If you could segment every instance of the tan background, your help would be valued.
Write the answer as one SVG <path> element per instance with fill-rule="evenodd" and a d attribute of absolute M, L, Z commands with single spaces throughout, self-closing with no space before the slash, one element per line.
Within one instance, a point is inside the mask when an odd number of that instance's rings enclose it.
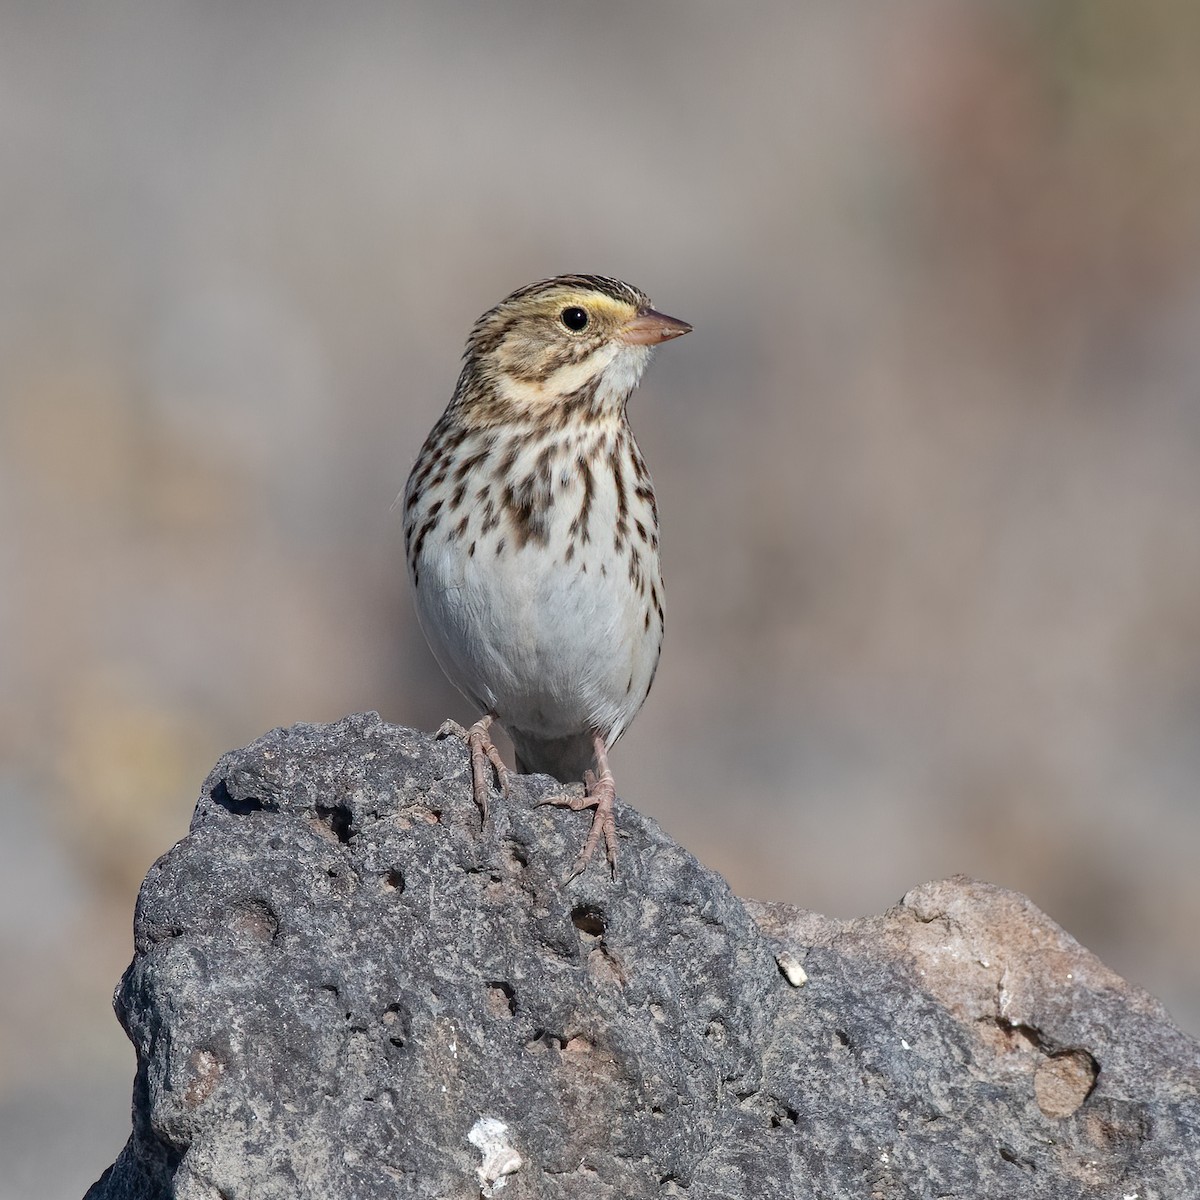
<path fill-rule="evenodd" d="M 0 4 L 0 1197 L 79 1197 L 124 1140 L 133 1059 L 108 1004 L 130 952 L 131 906 L 141 875 L 185 829 L 200 780 L 219 753 L 273 726 L 371 708 L 420 727 L 471 714 L 438 675 L 410 612 L 391 502 L 453 383 L 463 338 L 473 318 L 515 285 L 566 269 L 626 276 L 697 331 L 661 354 L 631 408 L 663 508 L 669 635 L 655 693 L 614 758 L 621 790 L 744 892 L 848 916 L 880 910 L 916 882 L 961 870 L 1023 890 L 1118 970 L 1164 997 L 1185 1027 L 1200 1031 L 1200 94 L 1200 9 L 1193 0 L 860 4 L 604 3 Z"/>

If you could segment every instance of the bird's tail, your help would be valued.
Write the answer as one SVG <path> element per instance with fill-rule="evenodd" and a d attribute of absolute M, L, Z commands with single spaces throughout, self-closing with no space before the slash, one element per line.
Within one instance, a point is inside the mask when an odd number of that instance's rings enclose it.
<path fill-rule="evenodd" d="M 513 729 L 507 729 L 515 750 L 517 768 L 519 772 L 548 774 L 565 783 L 580 782 L 585 772 L 595 766 L 592 738 L 589 734 L 574 735 L 558 738 L 544 738 Z"/>

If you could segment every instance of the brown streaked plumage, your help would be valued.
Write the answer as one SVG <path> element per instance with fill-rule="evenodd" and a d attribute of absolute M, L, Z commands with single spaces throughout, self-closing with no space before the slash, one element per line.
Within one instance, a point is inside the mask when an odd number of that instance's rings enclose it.
<path fill-rule="evenodd" d="M 522 287 L 481 316 L 470 333 L 455 394 L 426 441 L 409 478 L 404 500 L 406 554 L 421 624 L 440 665 L 483 717 L 468 730 L 447 722 L 470 746 L 475 797 L 486 817 L 489 761 L 506 791 L 509 775 L 488 734 L 491 720 L 500 720 L 515 743 L 518 770 L 549 773 L 565 783 L 585 779 L 586 795 L 557 797 L 549 803 L 596 810 L 591 830 L 571 874 L 583 870 L 603 837 L 610 866 L 615 866 L 614 785 L 606 754 L 639 710 L 652 684 L 661 648 L 664 620 L 658 550 L 658 515 L 650 476 L 627 421 L 626 404 L 656 345 L 690 331 L 690 325 L 656 312 L 645 294 L 622 281 L 591 275 L 566 275 Z"/>

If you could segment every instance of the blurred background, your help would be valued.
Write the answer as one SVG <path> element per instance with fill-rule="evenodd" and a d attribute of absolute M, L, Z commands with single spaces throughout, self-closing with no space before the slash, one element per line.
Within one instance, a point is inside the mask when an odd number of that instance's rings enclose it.
<path fill-rule="evenodd" d="M 0 1123 L 0 1197 L 78 1198 L 124 1143 L 134 1058 L 110 1011 L 110 993 L 131 954 L 131 906 L 146 868 L 185 831 L 200 782 L 218 755 L 274 726 L 368 710 L 426 729 L 473 714 L 442 679 L 413 620 L 392 501 L 452 386 L 471 321 L 515 286 L 564 270 L 628 277 L 697 331 L 661 353 L 630 408 L 662 509 L 669 633 L 655 691 L 614 758 L 620 790 L 744 893 L 846 916 L 879 912 L 915 883 L 961 871 L 1022 890 L 1122 974 L 1160 995 L 1185 1029 L 1200 1032 L 1200 12 L 1192 0 L 759 5 L 708 2 L 223 4 L 16 4 L 0 4 Z"/>

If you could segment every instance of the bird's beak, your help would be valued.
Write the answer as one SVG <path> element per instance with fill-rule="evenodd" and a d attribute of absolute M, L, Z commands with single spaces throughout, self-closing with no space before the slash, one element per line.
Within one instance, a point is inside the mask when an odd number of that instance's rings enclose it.
<path fill-rule="evenodd" d="M 636 317 L 624 324 L 619 331 L 620 340 L 627 344 L 653 346 L 688 333 L 694 328 L 686 322 L 666 315 L 651 308 L 644 308 L 639 311 Z"/>

